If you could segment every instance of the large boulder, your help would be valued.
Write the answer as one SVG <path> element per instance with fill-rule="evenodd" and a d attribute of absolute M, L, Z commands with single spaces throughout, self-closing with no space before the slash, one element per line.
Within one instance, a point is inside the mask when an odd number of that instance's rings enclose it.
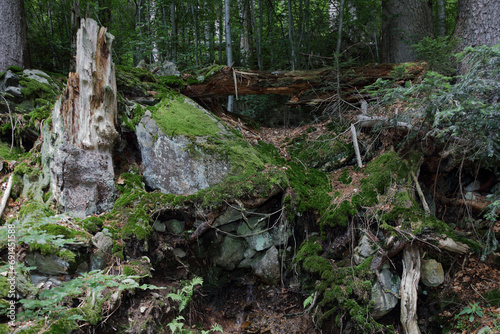
<path fill-rule="evenodd" d="M 277 284 L 279 281 L 281 276 L 280 271 L 280 264 L 278 258 L 278 252 L 277 248 L 273 246 L 274 247 L 269 248 L 261 258 L 253 263 L 252 268 L 254 275 L 256 276 L 266 283 L 272 285 Z"/>
<path fill-rule="evenodd" d="M 161 103 L 153 115 L 148 109 L 135 129 L 142 156 L 144 181 L 150 188 L 177 195 L 186 195 L 191 194 L 219 183 L 226 177 L 231 170 L 231 163 L 217 149 L 211 139 L 220 134 L 229 134 L 222 122 L 187 98 L 180 97 Z"/>

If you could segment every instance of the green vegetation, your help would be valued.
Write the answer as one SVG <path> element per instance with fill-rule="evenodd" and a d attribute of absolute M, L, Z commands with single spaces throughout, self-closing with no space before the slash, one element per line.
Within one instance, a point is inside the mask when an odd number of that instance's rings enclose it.
<path fill-rule="evenodd" d="M 370 269 L 371 258 L 366 259 L 364 262 L 357 266 L 348 266 L 334 265 L 327 259 L 320 255 L 324 251 L 320 240 L 313 237 L 302 245 L 297 255 L 296 260 L 306 272 L 313 274 L 311 281 L 312 283 L 316 279 L 320 279 L 320 284 L 315 286 L 315 290 L 320 293 L 318 306 L 322 307 L 325 311 L 321 313 L 318 320 L 320 326 L 325 321 L 331 317 L 335 317 L 337 326 L 341 327 L 345 315 L 349 314 L 350 318 L 357 330 L 367 333 L 373 333 L 385 327 L 377 322 L 370 316 L 370 294 L 372 286 L 371 280 L 373 279 Z"/>

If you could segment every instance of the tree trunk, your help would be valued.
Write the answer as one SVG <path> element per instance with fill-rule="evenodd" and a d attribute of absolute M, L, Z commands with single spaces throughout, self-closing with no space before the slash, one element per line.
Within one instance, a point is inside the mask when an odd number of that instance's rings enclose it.
<path fill-rule="evenodd" d="M 421 262 L 419 248 L 415 245 L 408 244 L 405 247 L 403 254 L 403 272 L 401 282 L 401 321 L 403 328 L 405 334 L 420 334 L 420 332 L 417 321 L 417 293 L 418 283 L 420 279 L 420 274 Z"/>
<path fill-rule="evenodd" d="M 437 32 L 438 36 L 442 37 L 446 36 L 446 13 L 445 9 L 446 1 L 444 0 L 437 0 Z"/>
<path fill-rule="evenodd" d="M 198 9 L 196 8 L 195 10 L 195 5 L 193 4 L 191 4 L 191 10 L 193 18 L 195 34 L 195 65 L 197 66 L 199 65 L 198 52 L 199 39 L 198 22 L 198 17 L 197 12 L 198 14 Z"/>
<path fill-rule="evenodd" d="M 338 21 L 338 32 L 337 41 L 336 52 L 338 58 L 340 56 L 340 52 L 342 39 L 342 36 L 343 20 L 344 6 L 345 0 L 340 0 L 339 14 Z"/>
<path fill-rule="evenodd" d="M 27 38 L 26 20 L 24 12 L 24 0 L 2 0 L 0 3 L 0 72 L 2 72 L 11 66 L 29 67 L 29 56 Z"/>
<path fill-rule="evenodd" d="M 402 63 L 416 60 L 416 55 L 411 45 L 416 43 L 424 37 L 431 36 L 433 31 L 431 2 L 419 0 L 382 0 L 382 61 L 388 63 Z"/>
<path fill-rule="evenodd" d="M 294 41 L 293 34 L 294 27 L 292 10 L 291 1 L 293 0 L 288 0 L 288 24 L 289 36 L 291 51 L 291 70 L 295 72 L 296 62 L 296 58 Z"/>
<path fill-rule="evenodd" d="M 76 69 L 76 47 L 77 39 L 76 41 L 77 32 L 79 28 L 81 19 L 80 2 L 78 1 L 74 1 L 72 6 L 71 13 L 71 31 L 70 29 L 71 37 L 71 54 L 72 56 L 70 60 L 69 72 L 74 72 Z"/>
<path fill-rule="evenodd" d="M 231 34 L 230 15 L 230 0 L 224 0 L 225 18 L 226 41 L 226 49 L 227 65 L 231 67 L 233 65 L 232 44 Z M 228 103 L 227 108 L 229 112 L 232 112 L 234 101 L 234 97 L 235 96 L 231 95 L 228 98 Z"/>
<path fill-rule="evenodd" d="M 262 43 L 263 23 L 263 10 L 262 5 L 263 7 L 263 2 L 264 1 L 260 0 L 258 2 L 258 29 L 257 50 L 257 55 L 258 67 L 261 72 L 263 69 L 262 48 Z"/>
<path fill-rule="evenodd" d="M 172 59 L 171 59 L 175 64 L 177 61 L 177 47 L 178 43 L 177 38 L 177 27 L 176 10 L 176 6 L 175 1 L 172 1 L 170 5 L 170 11 L 171 31 Z"/>
<path fill-rule="evenodd" d="M 481 45 L 492 46 L 499 43 L 500 35 L 500 1 L 496 0 L 458 0 L 457 21 L 455 31 L 455 37 L 461 39 L 460 52 L 467 46 L 476 46 Z"/>
<path fill-rule="evenodd" d="M 112 159 L 112 152 L 118 133 L 115 127 L 117 123 L 117 104 L 115 70 L 111 58 L 111 48 L 114 37 L 106 32 L 104 26 L 99 30 L 96 22 L 90 18 L 82 21 L 77 37 L 76 73 L 69 73 L 66 91 L 56 104 L 52 113 L 54 137 L 45 144 L 53 146 L 54 156 L 50 164 L 52 189 L 54 195 L 64 209 L 79 217 L 85 216 L 110 210 L 113 206 L 114 192 L 114 173 Z"/>

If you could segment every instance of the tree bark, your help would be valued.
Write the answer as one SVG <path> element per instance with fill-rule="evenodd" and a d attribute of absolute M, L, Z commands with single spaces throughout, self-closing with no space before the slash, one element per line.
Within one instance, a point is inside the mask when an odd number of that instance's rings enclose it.
<path fill-rule="evenodd" d="M 445 9 L 446 1 L 444 0 L 437 0 L 437 35 L 441 37 L 447 36 L 446 35 L 446 13 Z"/>
<path fill-rule="evenodd" d="M 2 72 L 11 66 L 19 66 L 24 68 L 29 67 L 29 57 L 27 35 L 26 20 L 24 10 L 24 0 L 2 0 L 0 3 L 0 72 Z"/>
<path fill-rule="evenodd" d="M 295 72 L 296 62 L 296 58 L 294 41 L 293 32 L 294 28 L 293 17 L 292 11 L 291 0 L 288 0 L 288 23 L 289 37 L 291 52 L 291 70 Z"/>
<path fill-rule="evenodd" d="M 500 26 L 499 22 L 500 12 L 500 1 L 496 0 L 459 0 L 457 12 L 457 21 L 455 31 L 455 36 L 461 40 L 460 51 L 467 46 L 476 46 L 481 45 L 492 46 L 499 43 L 500 35 Z"/>
<path fill-rule="evenodd" d="M 417 60 L 416 55 L 411 45 L 416 43 L 424 37 L 432 35 L 433 28 L 432 19 L 432 9 L 430 1 L 414 0 L 382 0 L 382 61 L 388 63 L 401 63 Z"/>

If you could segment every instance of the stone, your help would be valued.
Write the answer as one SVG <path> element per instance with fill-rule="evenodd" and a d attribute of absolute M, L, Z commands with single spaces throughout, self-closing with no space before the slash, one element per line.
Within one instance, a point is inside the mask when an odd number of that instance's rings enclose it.
<path fill-rule="evenodd" d="M 440 285 L 444 282 L 444 272 L 442 264 L 433 259 L 429 260 L 422 260 L 421 271 L 421 280 L 423 284 L 429 287 L 436 287 Z"/>
<path fill-rule="evenodd" d="M 106 268 L 110 261 L 112 256 L 112 252 L 113 242 L 111 238 L 102 232 L 98 232 L 92 239 L 93 243 L 97 249 L 95 253 L 91 255 L 90 264 L 90 270 L 100 270 Z"/>
<path fill-rule="evenodd" d="M 381 318 L 388 313 L 395 307 L 398 302 L 398 298 L 392 294 L 387 292 L 383 290 L 378 280 L 376 280 L 372 287 L 371 295 L 371 299 L 374 304 L 370 314 L 375 319 Z M 386 265 L 380 272 L 381 280 L 386 289 L 388 289 L 393 292 L 397 295 L 399 295 L 401 279 L 390 271 Z"/>
<path fill-rule="evenodd" d="M 277 284 L 279 281 L 281 276 L 280 271 L 280 265 L 278 259 L 278 252 L 277 248 L 273 246 L 266 251 L 263 257 L 253 263 L 252 268 L 254 275 L 260 279 L 267 284 L 272 285 Z"/>
<path fill-rule="evenodd" d="M 49 279 L 47 278 L 49 277 L 40 275 L 32 274 L 31 275 L 31 281 L 34 286 L 37 287 L 41 284 L 42 285 Z"/>
<path fill-rule="evenodd" d="M 25 69 L 23 72 L 23 76 L 27 77 L 29 79 L 35 80 L 39 82 L 45 84 L 50 85 L 53 83 L 49 82 L 49 79 L 47 78 L 51 78 L 46 73 L 40 70 L 32 69 Z"/>
<path fill-rule="evenodd" d="M 151 188 L 167 194 L 184 195 L 194 194 L 198 191 L 219 183 L 225 178 L 230 170 L 230 164 L 224 159 L 220 159 L 200 151 L 193 152 L 193 140 L 185 135 L 168 136 L 162 132 L 148 110 L 136 128 L 136 133 L 141 152 L 144 171 L 143 175 L 145 183 Z"/>
<path fill-rule="evenodd" d="M 180 73 L 174 63 L 169 61 L 165 61 L 159 65 L 159 69 L 156 73 L 156 75 L 161 76 L 180 76 Z"/>
<path fill-rule="evenodd" d="M 68 274 L 69 263 L 65 261 L 54 255 L 45 256 L 38 253 L 29 253 L 25 258 L 26 265 L 30 267 L 35 267 L 41 273 L 49 275 Z"/>
<path fill-rule="evenodd" d="M 156 231 L 159 232 L 165 232 L 166 230 L 166 224 L 162 222 L 157 221 L 153 224 L 152 228 Z"/>
<path fill-rule="evenodd" d="M 248 247 L 245 241 L 239 238 L 234 238 L 227 235 L 219 246 L 219 251 L 217 255 L 213 259 L 216 264 L 221 267 L 227 270 L 234 270 L 238 265 L 244 258 L 245 251 Z"/>
<path fill-rule="evenodd" d="M 361 263 L 367 258 L 375 254 L 377 250 L 376 245 L 370 238 L 366 233 L 363 233 L 357 246 L 355 247 L 354 252 L 354 260 L 357 265 Z"/>
<path fill-rule="evenodd" d="M 185 227 L 185 222 L 174 219 L 167 221 L 165 224 L 169 232 L 177 235 L 181 235 L 184 231 Z"/>
<path fill-rule="evenodd" d="M 224 213 L 217 217 L 214 221 L 212 225 L 214 227 L 218 227 L 226 225 L 237 221 L 242 220 L 242 213 L 241 211 L 230 206 L 224 212 Z"/>
<path fill-rule="evenodd" d="M 186 252 L 179 248 L 174 248 L 173 250 L 173 254 L 179 258 L 183 258 L 187 256 Z"/>

